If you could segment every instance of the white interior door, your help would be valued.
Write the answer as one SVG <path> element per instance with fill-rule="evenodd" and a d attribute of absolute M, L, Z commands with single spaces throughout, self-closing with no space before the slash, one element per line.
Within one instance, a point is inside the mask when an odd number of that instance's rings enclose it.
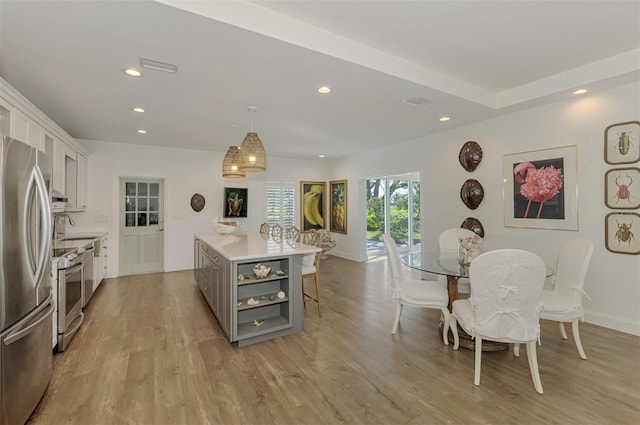
<path fill-rule="evenodd" d="M 120 178 L 120 230 L 119 265 L 120 275 L 126 275 L 159 272 L 163 271 L 164 234 L 163 229 L 164 218 L 163 213 L 163 180 L 159 179 L 127 178 Z"/>

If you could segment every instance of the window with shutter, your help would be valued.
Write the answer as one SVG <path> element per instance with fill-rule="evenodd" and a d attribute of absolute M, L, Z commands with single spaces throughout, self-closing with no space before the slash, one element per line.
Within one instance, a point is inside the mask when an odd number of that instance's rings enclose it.
<path fill-rule="evenodd" d="M 293 183 L 273 182 L 267 183 L 267 218 L 266 222 L 270 225 L 278 224 L 284 228 L 295 225 L 295 188 Z"/>

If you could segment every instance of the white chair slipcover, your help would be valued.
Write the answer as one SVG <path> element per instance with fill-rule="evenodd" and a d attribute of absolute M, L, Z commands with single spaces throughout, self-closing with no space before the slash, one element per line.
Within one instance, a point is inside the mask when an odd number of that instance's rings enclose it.
<path fill-rule="evenodd" d="M 553 290 L 543 290 L 542 297 L 544 308 L 540 318 L 557 321 L 562 338 L 567 340 L 567 336 L 564 326 L 564 322 L 571 322 L 575 344 L 582 359 L 587 358 L 581 343 L 578 320 L 583 320 L 583 314 L 582 295 L 588 296 L 583 289 L 587 271 L 593 252 L 593 244 L 590 240 L 582 238 L 571 241 L 562 246 L 558 256 Z"/>
<path fill-rule="evenodd" d="M 470 230 L 462 228 L 450 228 L 440 233 L 438 241 L 439 243 L 439 254 L 458 254 L 458 243 L 460 239 L 476 236 L 476 233 Z M 470 288 L 469 279 L 465 278 L 460 278 L 458 281 L 458 291 L 462 293 L 470 293 Z M 445 283 L 447 279 L 446 276 L 438 275 L 438 280 Z"/>
<path fill-rule="evenodd" d="M 458 300 L 454 301 L 450 324 L 454 337 L 454 349 L 458 349 L 459 339 L 456 323 L 475 339 L 475 370 L 474 385 L 480 385 L 480 379 L 482 344 L 483 339 L 509 343 L 526 343 L 529 366 L 535 389 L 538 393 L 543 394 L 537 361 L 536 346 L 540 334 L 539 317 L 542 310 L 541 294 L 545 279 L 546 267 L 543 261 L 536 255 L 526 251 L 514 249 L 503 249 L 486 252 L 477 257 L 470 265 L 471 294 L 469 299 Z"/>
<path fill-rule="evenodd" d="M 391 333 L 395 334 L 397 329 L 404 304 L 416 307 L 438 309 L 442 312 L 442 316 L 444 321 L 443 334 L 443 340 L 445 345 L 449 344 L 447 336 L 449 326 L 450 314 L 447 307 L 448 303 L 448 295 L 446 284 L 436 281 L 426 281 L 406 278 L 401 268 L 401 264 L 399 254 L 395 242 L 388 234 L 384 234 L 383 239 L 387 252 L 391 275 L 391 285 L 393 293 L 393 297 L 396 301 L 394 322 Z"/>

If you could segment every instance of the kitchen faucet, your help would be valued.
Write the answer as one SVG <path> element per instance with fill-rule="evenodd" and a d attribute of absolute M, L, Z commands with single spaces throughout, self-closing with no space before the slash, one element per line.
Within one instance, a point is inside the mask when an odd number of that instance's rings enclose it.
<path fill-rule="evenodd" d="M 63 230 L 62 233 L 62 237 L 66 233 L 65 228 L 65 218 L 68 219 L 70 225 L 74 225 L 75 223 L 71 217 L 66 213 L 54 213 L 53 238 L 54 240 L 58 240 L 60 237 L 59 230 L 58 230 L 61 225 Z"/>

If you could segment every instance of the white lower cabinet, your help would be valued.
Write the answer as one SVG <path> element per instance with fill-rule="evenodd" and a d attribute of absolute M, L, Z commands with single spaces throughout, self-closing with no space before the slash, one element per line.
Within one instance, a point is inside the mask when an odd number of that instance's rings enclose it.
<path fill-rule="evenodd" d="M 94 276 L 94 293 L 105 278 L 106 278 L 108 266 L 108 236 L 101 237 L 97 248 L 97 252 L 94 257 L 94 265 L 93 270 Z"/>

